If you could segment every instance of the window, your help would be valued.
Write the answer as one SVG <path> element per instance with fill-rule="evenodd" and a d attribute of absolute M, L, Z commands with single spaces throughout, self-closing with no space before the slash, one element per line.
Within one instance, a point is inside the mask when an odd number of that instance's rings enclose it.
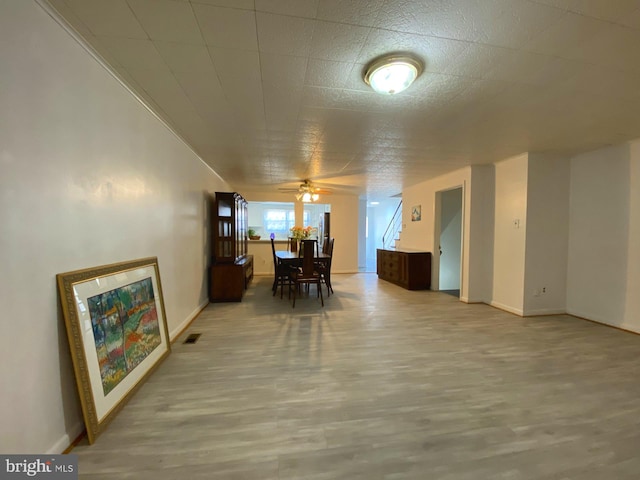
<path fill-rule="evenodd" d="M 276 209 L 265 209 L 263 212 L 263 227 L 266 232 L 274 233 L 278 236 L 287 236 L 289 231 L 295 224 L 295 214 L 294 210 Z"/>
<path fill-rule="evenodd" d="M 294 203 L 282 202 L 248 202 L 249 229 L 253 230 L 263 238 L 268 240 L 272 232 L 276 239 L 283 240 L 287 239 L 290 234 L 290 229 L 295 226 L 310 226 L 317 228 L 317 212 L 312 208 L 305 207 L 303 213 L 303 219 L 302 224 L 296 221 Z"/>
<path fill-rule="evenodd" d="M 272 232 L 276 239 L 285 240 L 289 235 L 289 229 L 295 225 L 295 211 L 293 202 L 248 202 L 249 228 L 254 230 L 257 234 L 268 240 Z"/>

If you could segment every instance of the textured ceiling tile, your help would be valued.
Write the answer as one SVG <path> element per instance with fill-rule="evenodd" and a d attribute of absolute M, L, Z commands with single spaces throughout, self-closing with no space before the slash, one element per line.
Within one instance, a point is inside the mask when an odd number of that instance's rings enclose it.
<path fill-rule="evenodd" d="M 614 68 L 622 70 L 631 70 L 636 71 L 640 70 L 640 56 L 635 48 L 629 48 L 630 45 L 640 45 L 640 31 L 617 25 L 611 24 L 604 29 L 596 36 L 584 42 L 580 51 L 576 50 L 574 54 L 576 58 L 605 67 Z"/>
<path fill-rule="evenodd" d="M 372 29 L 357 59 L 358 63 L 366 64 L 382 55 L 397 52 L 411 52 L 422 59 L 425 64 L 425 72 L 444 72 L 451 60 L 462 53 L 469 43 L 461 41 L 439 38 L 416 34 L 405 33 L 379 29 Z"/>
<path fill-rule="evenodd" d="M 156 109 L 153 107 L 158 106 L 131 75 L 127 70 L 120 66 L 114 68 L 117 75 L 127 86 L 131 90 L 137 95 L 143 98 L 146 103 L 153 109 L 158 113 L 160 109 Z"/>
<path fill-rule="evenodd" d="M 191 73 L 208 72 L 213 70 L 213 65 L 211 61 L 207 47 L 204 45 L 198 45 L 179 43 L 156 41 L 154 45 L 166 63 L 173 72 L 184 72 Z"/>
<path fill-rule="evenodd" d="M 337 89 L 332 89 L 309 86 L 305 86 L 303 90 L 302 102 L 302 106 L 309 107 L 314 107 L 336 109 L 342 107 L 341 99 L 342 91 Z"/>
<path fill-rule="evenodd" d="M 82 36 L 100 56 L 106 63 L 114 67 L 120 66 L 120 63 L 107 46 L 101 39 L 90 34 L 87 34 Z"/>
<path fill-rule="evenodd" d="M 506 88 L 492 99 L 488 109 L 484 112 L 493 111 L 493 112 L 504 111 L 516 112 L 516 114 L 520 114 L 533 107 L 538 106 L 541 108 L 546 108 L 545 103 L 541 101 L 542 96 L 548 93 L 534 86 L 522 84 L 512 84 Z"/>
<path fill-rule="evenodd" d="M 299 57 L 266 53 L 260 53 L 260 64 L 262 72 L 262 80 L 264 84 L 279 88 L 286 90 L 297 89 L 302 89 L 304 82 L 307 66 L 307 59 L 303 57 Z"/>
<path fill-rule="evenodd" d="M 377 17 L 381 11 L 384 0 L 354 0 L 350 1 L 338 0 L 320 0 L 317 12 L 317 18 L 319 19 L 355 25 L 370 26 L 375 26 Z"/>
<path fill-rule="evenodd" d="M 198 4 L 203 4 L 215 6 L 226 7 L 240 9 L 250 10 L 254 10 L 254 0 L 191 0 L 191 3 L 195 5 Z"/>
<path fill-rule="evenodd" d="M 73 12 L 91 31 L 94 35 L 101 36 L 121 36 L 129 38 L 140 38 L 145 39 L 149 37 L 140 24 L 127 4 L 125 0 L 114 0 L 109 2 L 105 2 L 101 0 L 67 0 L 67 4 Z"/>
<path fill-rule="evenodd" d="M 543 31 L 547 29 L 549 25 L 557 21 L 563 15 L 565 11 L 524 0 L 510 0 L 504 4 L 499 18 L 485 26 L 479 33 L 477 41 L 488 44 L 513 48 L 518 48 Z"/>
<path fill-rule="evenodd" d="M 640 29 L 640 5 L 635 11 L 619 19 L 618 23 L 622 24 L 629 27 L 636 29 Z"/>
<path fill-rule="evenodd" d="M 297 128 L 298 113 L 300 105 L 301 89 L 299 93 L 287 92 L 280 89 L 265 86 L 263 90 L 265 111 L 266 118 L 270 131 L 285 131 L 294 132 Z"/>
<path fill-rule="evenodd" d="M 554 57 L 540 54 L 517 51 L 509 51 L 504 55 L 502 59 L 489 70 L 484 78 L 491 79 L 496 79 L 511 82 L 530 83 L 536 85 L 540 85 L 546 83 L 546 79 L 544 75 L 547 66 L 558 60 Z"/>
<path fill-rule="evenodd" d="M 190 4 L 171 0 L 128 0 L 128 3 L 145 30 L 152 40 L 159 40 L 181 42 L 191 42 L 200 43 L 202 39 Z"/>
<path fill-rule="evenodd" d="M 257 51 L 256 17 L 254 11 L 216 7 L 205 5 L 194 4 L 193 8 L 204 39 L 207 45 L 218 47 L 224 47 Z"/>
<path fill-rule="evenodd" d="M 151 70 L 140 68 L 129 68 L 128 71 L 131 75 L 166 113 L 171 114 L 178 111 L 185 110 L 192 110 L 193 106 L 177 81 L 172 75 L 159 75 L 157 70 Z"/>
<path fill-rule="evenodd" d="M 499 65 L 502 60 L 510 53 L 510 50 L 499 47 L 475 44 L 470 44 L 462 53 L 452 60 L 449 66 L 444 73 L 461 76 L 466 76 L 472 78 L 481 78 L 487 74 L 487 72 Z"/>
<path fill-rule="evenodd" d="M 256 11 L 292 16 L 315 19 L 319 0 L 255 0 L 255 7 Z"/>
<path fill-rule="evenodd" d="M 476 40 L 482 32 L 488 30 L 499 16 L 504 5 L 511 0 L 495 0 L 490 2 L 485 0 L 454 0 L 435 2 L 420 2 L 393 0 L 386 0 L 378 17 L 376 26 L 387 29 L 428 35 L 452 39 L 472 41 Z"/>
<path fill-rule="evenodd" d="M 344 85 L 345 89 L 353 90 L 357 90 L 367 92 L 372 92 L 371 88 L 364 80 L 367 65 L 363 64 L 355 63 L 351 65 L 351 69 L 346 78 Z M 416 81 L 420 81 L 422 77 L 421 77 Z"/>
<path fill-rule="evenodd" d="M 126 68 L 149 69 L 166 69 L 167 66 L 153 44 L 150 40 L 135 39 L 114 37 L 98 37 L 102 43 L 111 53 L 119 64 Z"/>
<path fill-rule="evenodd" d="M 174 75 L 185 93 L 189 98 L 194 106 L 199 110 L 211 112 L 210 115 L 202 115 L 206 118 L 210 118 L 216 115 L 217 110 L 229 110 L 226 98 L 219 80 L 214 72 L 202 72 L 198 75 L 194 75 L 189 72 L 178 72 Z"/>
<path fill-rule="evenodd" d="M 542 4 L 560 9 L 567 10 L 569 10 L 571 6 L 574 2 L 574 0 L 532 0 L 537 3 Z"/>
<path fill-rule="evenodd" d="M 425 89 L 431 95 L 439 97 L 440 100 L 449 101 L 469 88 L 477 81 L 475 79 L 463 77 L 441 74 L 434 74 L 429 76 Z"/>
<path fill-rule="evenodd" d="M 259 49 L 261 52 L 303 56 L 307 56 L 310 50 L 314 27 L 314 21 L 307 19 L 262 13 L 256 13 Z"/>
<path fill-rule="evenodd" d="M 236 108 L 239 115 L 246 120 L 247 124 L 250 128 L 265 129 L 264 108 L 260 71 L 260 62 L 258 52 L 209 47 L 213 61 L 225 95 Z"/>
<path fill-rule="evenodd" d="M 593 37 L 607 27 L 607 23 L 602 21 L 574 13 L 568 12 L 558 19 L 559 20 L 550 24 L 550 27 L 535 36 L 523 46 L 524 50 L 545 54 L 569 58 L 575 55 L 576 49 L 581 49 L 583 43 L 587 40 Z"/>
<path fill-rule="evenodd" d="M 316 20 L 312 12 L 316 1 L 266 0 L 253 0 L 131 1 L 132 8 L 123 0 L 52 0 L 130 87 L 232 185 L 298 180 L 303 175 L 318 175 L 335 184 L 359 185 L 358 192 L 397 193 L 406 185 L 474 163 L 495 161 L 527 150 L 574 152 L 640 137 L 640 57 L 633 46 L 638 44 L 640 0 L 601 0 L 437 0 L 421 2 L 405 0 L 318 0 Z M 374 95 L 362 78 L 365 67 L 376 56 L 398 50 L 412 50 L 426 61 L 426 71 L 406 92 L 390 97 Z M 136 9 L 150 33 L 184 39 L 193 33 L 179 14 L 174 23 L 172 9 L 185 13 L 184 6 L 192 6 L 204 39 L 184 42 L 150 41 L 132 11 Z M 361 44 L 361 33 L 368 29 L 351 26 L 373 27 Z M 100 37 L 87 33 L 87 29 L 102 32 Z"/>
<path fill-rule="evenodd" d="M 224 145 L 231 132 L 229 128 L 222 128 L 218 125 L 213 125 L 201 117 L 194 108 L 193 110 L 184 110 L 175 114 L 173 123 L 176 128 L 186 140 L 192 144 L 198 153 L 216 146 Z"/>
<path fill-rule="evenodd" d="M 339 62 L 315 59 L 309 59 L 306 72 L 304 83 L 306 85 L 333 88 L 340 88 L 344 86 L 352 67 L 352 63 Z"/>
<path fill-rule="evenodd" d="M 385 0 L 377 19 L 375 27 L 402 32 L 414 33 L 437 36 L 442 36 L 448 38 L 472 40 L 475 38 L 475 32 L 471 32 L 471 21 L 461 16 L 449 2 L 428 2 L 397 1 Z M 443 28 L 448 32 L 444 35 L 438 35 L 435 31 L 442 32 Z M 439 22 L 442 27 L 436 27 Z"/>
<path fill-rule="evenodd" d="M 569 9 L 584 15 L 615 22 L 634 12 L 638 7 L 638 0 L 573 0 L 570 5 Z"/>
<path fill-rule="evenodd" d="M 369 32 L 369 28 L 321 21 L 317 21 L 314 29 L 311 48 L 309 54 L 311 58 L 339 61 L 352 62 L 357 58 Z"/>
<path fill-rule="evenodd" d="M 623 98 L 631 100 L 636 100 L 640 99 L 640 73 L 613 71 L 609 69 L 604 69 L 593 65 L 585 64 L 580 74 L 580 81 L 572 83 L 572 88 L 595 95 L 603 96 L 601 98 Z"/>
<path fill-rule="evenodd" d="M 88 36 L 93 35 L 91 31 L 84 23 L 80 18 L 67 4 L 64 0 L 49 0 L 49 2 L 54 8 L 80 35 L 84 36 Z"/>
<path fill-rule="evenodd" d="M 468 84 L 466 88 L 459 94 L 464 102 L 480 104 L 491 100 L 496 96 L 505 91 L 511 84 L 510 82 L 501 81 L 494 79 L 485 79 L 475 80 Z"/>

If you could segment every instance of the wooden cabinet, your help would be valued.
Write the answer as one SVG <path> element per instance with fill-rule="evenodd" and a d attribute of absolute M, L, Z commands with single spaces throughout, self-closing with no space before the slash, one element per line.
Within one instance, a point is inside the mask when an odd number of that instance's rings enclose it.
<path fill-rule="evenodd" d="M 377 249 L 377 273 L 380 279 L 386 280 L 410 290 L 429 289 L 431 280 L 431 253 L 427 252 L 417 251 L 385 250 Z"/>
<path fill-rule="evenodd" d="M 210 298 L 211 302 L 232 301 L 240 301 L 253 276 L 253 257 L 247 253 L 248 249 L 248 219 L 247 202 L 241 195 L 235 192 L 216 192 L 212 216 L 213 226 L 213 256 L 210 274 Z"/>
<path fill-rule="evenodd" d="M 244 294 L 253 276 L 253 255 L 248 255 L 234 263 L 227 263 L 215 264 L 211 267 L 210 284 L 211 282 L 210 298 L 211 302 L 241 301 Z"/>
<path fill-rule="evenodd" d="M 247 254 L 248 243 L 247 234 L 247 224 L 248 217 L 246 200 L 239 194 L 234 192 L 216 192 L 215 197 L 213 217 L 214 226 L 214 263 L 231 263 L 243 257 Z"/>

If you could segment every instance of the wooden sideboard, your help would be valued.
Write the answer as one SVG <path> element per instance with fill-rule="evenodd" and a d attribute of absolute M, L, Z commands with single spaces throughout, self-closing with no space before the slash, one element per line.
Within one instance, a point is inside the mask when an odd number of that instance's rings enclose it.
<path fill-rule="evenodd" d="M 391 282 L 409 290 L 429 289 L 431 281 L 431 253 L 422 251 L 394 250 L 389 250 L 377 249 L 377 273 L 379 278 Z"/>
<path fill-rule="evenodd" d="M 210 302 L 240 301 L 253 277 L 253 255 L 246 255 L 233 263 L 222 263 L 212 265 L 210 271 L 211 276 L 210 281 Z"/>

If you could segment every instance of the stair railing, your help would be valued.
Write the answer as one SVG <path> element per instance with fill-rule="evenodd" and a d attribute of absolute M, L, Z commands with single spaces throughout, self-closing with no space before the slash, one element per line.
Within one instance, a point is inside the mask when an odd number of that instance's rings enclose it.
<path fill-rule="evenodd" d="M 402 200 L 400 200 L 399 204 L 396 209 L 388 226 L 383 235 L 382 239 L 383 249 L 396 248 L 394 243 L 401 228 L 402 224 Z"/>

